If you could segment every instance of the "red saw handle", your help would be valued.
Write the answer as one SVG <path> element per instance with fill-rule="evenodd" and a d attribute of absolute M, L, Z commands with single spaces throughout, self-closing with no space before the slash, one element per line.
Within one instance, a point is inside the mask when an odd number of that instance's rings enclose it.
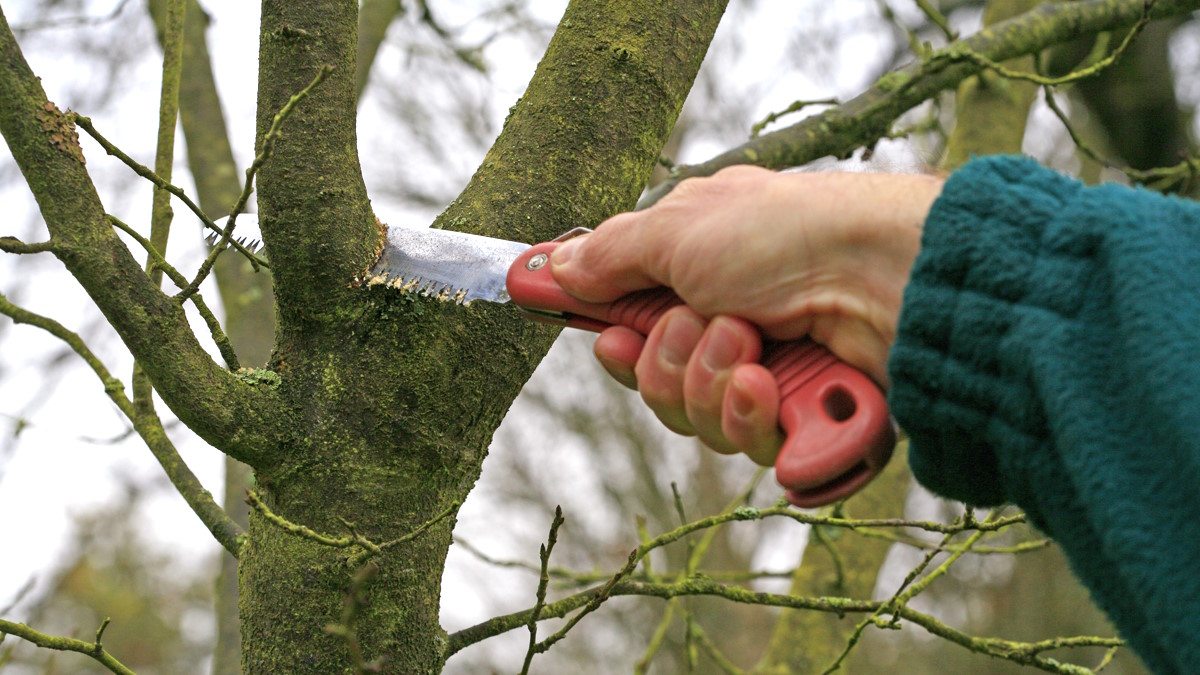
<path fill-rule="evenodd" d="M 896 441 L 883 392 L 871 379 L 808 338 L 794 341 L 765 343 L 761 362 L 774 376 L 780 388 L 780 424 L 787 437 L 775 464 L 776 478 L 785 489 L 788 502 L 800 507 L 811 508 L 842 500 L 857 491 L 883 469 L 890 457 Z M 662 287 L 632 293 L 610 303 L 586 303 L 567 294 L 552 278 L 547 257 L 562 242 L 547 242 L 533 246 L 516 259 L 507 275 L 507 290 L 513 301 L 533 319 L 598 332 L 612 325 L 623 325 L 646 335 L 668 309 L 684 303 L 670 288 Z"/>

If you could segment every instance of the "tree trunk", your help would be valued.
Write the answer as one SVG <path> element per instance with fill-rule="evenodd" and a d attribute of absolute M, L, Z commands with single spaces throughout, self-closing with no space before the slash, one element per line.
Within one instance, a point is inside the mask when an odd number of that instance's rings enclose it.
<path fill-rule="evenodd" d="M 510 309 L 479 303 L 466 308 L 353 283 L 374 261 L 381 239 L 363 188 L 355 148 L 356 1 L 300 3 L 267 0 L 263 5 L 260 51 L 259 143 L 277 111 L 327 63 L 336 69 L 293 113 L 260 176 L 260 222 L 272 259 L 281 326 L 272 368 L 283 377 L 278 391 L 295 437 L 255 469 L 266 504 L 282 517 L 324 533 L 344 534 L 349 520 L 361 534 L 379 543 L 402 536 L 463 499 L 476 480 L 491 434 L 557 332 L 519 319 Z M 436 225 L 529 241 L 549 238 L 575 224 L 592 224 L 633 204 L 675 120 L 725 3 L 572 2 L 531 84 L 469 186 Z M 250 536 L 241 558 L 241 598 L 246 672 L 330 673 L 343 671 L 353 662 L 347 643 L 322 629 L 340 622 L 342 601 L 355 570 L 346 566 L 350 554 L 286 532 L 252 512 Z M 438 671 L 446 639 L 438 624 L 440 581 L 453 521 L 447 518 L 417 537 L 374 558 L 380 572 L 366 590 L 354 627 L 364 661 L 385 656 L 384 671 L 401 673 Z"/>

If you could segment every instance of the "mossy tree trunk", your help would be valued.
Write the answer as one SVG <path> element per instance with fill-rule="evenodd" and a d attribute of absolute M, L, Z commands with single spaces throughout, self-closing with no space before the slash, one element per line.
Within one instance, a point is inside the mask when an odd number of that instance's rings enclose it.
<path fill-rule="evenodd" d="M 260 221 L 272 262 L 278 320 L 271 384 L 237 378 L 209 360 L 188 328 L 179 304 L 153 286 L 108 224 L 65 116 L 54 108 L 24 61 L 5 21 L 0 27 L 3 132 L 44 213 L 57 253 L 104 313 L 175 413 L 208 442 L 254 467 L 265 502 L 282 517 L 318 531 L 339 534 L 353 521 L 357 532 L 380 543 L 407 534 L 464 498 L 477 477 L 491 434 L 556 334 L 502 307 L 445 305 L 353 283 L 373 262 L 382 240 L 359 171 L 355 122 L 357 1 L 292 2 L 263 2 L 260 52 L 259 143 L 282 105 L 328 65 L 333 73 L 294 111 L 259 177 Z M 551 237 L 576 223 L 592 224 L 633 204 L 671 128 L 721 15 L 725 2 L 573 2 L 528 90 L 470 185 L 436 225 L 532 241 Z M 257 515 L 239 555 L 244 669 L 248 672 L 329 673 L 349 670 L 354 660 L 345 640 L 325 633 L 325 625 L 338 622 L 351 575 L 350 553 L 284 531 Z M 357 645 L 365 659 L 383 658 L 387 673 L 439 671 L 446 639 L 438 623 L 439 585 L 453 522 L 448 518 L 413 540 L 374 557 L 380 573 L 369 586 L 355 624 Z"/>
<path fill-rule="evenodd" d="M 464 498 L 476 479 L 492 433 L 556 333 L 528 323 L 506 308 L 481 304 L 465 308 L 355 286 L 352 281 L 374 261 L 381 239 L 359 173 L 354 119 L 357 2 L 343 0 L 319 3 L 264 2 L 260 50 L 259 136 L 266 132 L 274 114 L 327 63 L 336 70 L 295 112 L 260 179 L 260 220 L 274 268 L 279 325 L 273 368 L 283 377 L 278 391 L 296 434 L 255 468 L 269 506 L 285 518 L 323 532 L 344 533 L 343 518 L 376 542 L 400 537 Z M 595 222 L 633 204 L 683 102 L 723 8 L 723 1 L 650 7 L 647 3 L 577 2 L 571 5 L 529 89 L 469 186 L 438 222 L 439 226 L 532 241 L 549 238 L 574 224 Z M 245 669 L 249 672 L 335 672 L 347 667 L 351 657 L 344 644 L 321 629 L 338 621 L 350 576 L 346 554 L 285 533 L 262 518 L 252 516 L 249 541 L 240 560 Z M 448 520 L 375 560 L 380 567 L 356 624 L 364 657 L 383 656 L 389 673 L 439 670 L 445 643 L 438 621 L 440 580 L 453 522 Z"/>

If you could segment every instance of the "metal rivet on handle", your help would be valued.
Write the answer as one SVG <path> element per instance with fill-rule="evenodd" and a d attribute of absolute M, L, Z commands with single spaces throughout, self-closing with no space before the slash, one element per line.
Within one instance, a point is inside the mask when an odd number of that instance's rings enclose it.
<path fill-rule="evenodd" d="M 545 265 L 548 259 L 547 255 L 543 253 L 539 253 L 539 254 L 532 256 L 527 263 L 526 268 L 530 271 L 536 271 Z"/>

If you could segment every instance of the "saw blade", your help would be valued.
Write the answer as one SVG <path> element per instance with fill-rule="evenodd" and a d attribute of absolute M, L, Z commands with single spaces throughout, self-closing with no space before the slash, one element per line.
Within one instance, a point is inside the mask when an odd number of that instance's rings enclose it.
<path fill-rule="evenodd" d="M 506 286 L 507 273 L 514 260 L 530 246 L 523 243 L 446 230 L 392 226 L 387 229 L 385 245 L 380 258 L 371 269 L 366 279 L 368 285 L 382 284 L 408 292 L 415 292 L 446 301 L 465 304 L 477 299 L 501 303 L 510 301 Z"/>
<path fill-rule="evenodd" d="M 235 236 L 231 239 L 242 246 L 252 254 L 259 254 L 263 249 L 262 235 L 259 229 L 257 214 L 249 213 L 241 213 L 236 220 Z M 210 246 L 215 246 L 219 241 L 222 235 L 218 232 L 208 231 L 203 239 Z M 217 227 L 224 230 L 228 224 L 229 215 L 213 221 Z"/>

